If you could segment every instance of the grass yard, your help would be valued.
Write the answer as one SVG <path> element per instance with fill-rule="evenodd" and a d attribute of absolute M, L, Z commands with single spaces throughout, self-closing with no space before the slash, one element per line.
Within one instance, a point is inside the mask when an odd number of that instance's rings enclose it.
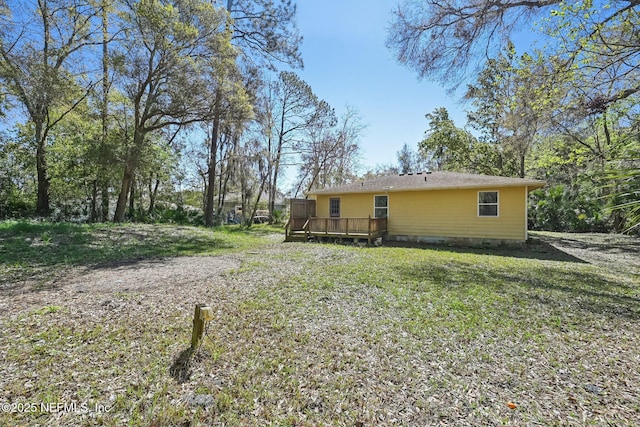
<path fill-rule="evenodd" d="M 522 250 L 469 250 L 440 247 L 366 247 L 282 242 L 284 233 L 273 228 L 204 230 L 198 228 L 140 225 L 92 226 L 0 222 L 0 419 L 0 425 L 213 426 L 217 425 L 352 426 L 389 425 L 640 426 L 640 240 L 604 235 L 535 234 L 535 243 Z M 194 355 L 188 351 L 195 303 L 208 302 L 215 310 L 202 346 Z"/>

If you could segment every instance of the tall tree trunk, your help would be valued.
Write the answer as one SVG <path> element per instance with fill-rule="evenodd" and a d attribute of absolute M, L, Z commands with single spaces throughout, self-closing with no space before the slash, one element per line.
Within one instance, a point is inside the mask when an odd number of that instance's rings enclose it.
<path fill-rule="evenodd" d="M 248 188 L 247 183 L 247 159 L 243 157 L 241 159 L 239 151 L 240 147 L 238 143 L 234 148 L 234 155 L 238 162 L 236 166 L 240 169 L 240 173 L 237 175 L 240 181 L 241 201 L 241 211 L 243 220 L 245 216 L 247 211 Z M 234 207 L 234 218 L 236 218 L 236 211 Z"/>
<path fill-rule="evenodd" d="M 215 181 L 216 171 L 217 155 L 218 125 L 218 118 L 215 118 L 211 134 L 210 156 L 209 163 L 207 181 L 206 197 L 205 216 L 205 226 L 210 227 L 214 225 L 214 221 L 215 211 L 214 207 L 215 199 L 215 187 L 216 189 Z"/>
<path fill-rule="evenodd" d="M 141 151 L 144 144 L 146 133 L 142 130 L 142 126 L 140 122 L 140 112 L 136 110 L 134 113 L 134 121 L 135 125 L 132 145 L 125 161 L 122 181 L 119 194 L 114 217 L 114 222 L 124 222 L 127 208 L 128 194 L 133 183 Z"/>
<path fill-rule="evenodd" d="M 273 224 L 273 213 L 275 209 L 275 200 L 277 193 L 277 181 L 279 172 L 282 150 L 284 142 L 284 133 L 286 104 L 283 104 L 280 125 L 276 155 L 273 164 L 273 176 L 270 182 L 268 206 L 269 214 L 269 223 Z"/>
<path fill-rule="evenodd" d="M 239 138 L 235 131 L 232 136 L 228 134 L 224 144 L 226 148 L 223 155 L 221 146 L 221 151 L 220 156 L 224 159 L 223 163 L 225 164 L 224 173 L 224 180 L 223 178 L 222 167 L 221 170 L 218 197 L 218 204 L 217 215 L 221 218 L 222 213 L 228 190 L 228 184 L 234 172 L 234 152 Z M 228 143 L 230 139 L 232 143 Z"/>
<path fill-rule="evenodd" d="M 271 190 L 273 186 L 273 171 L 274 167 L 273 163 L 274 161 L 272 157 L 271 150 L 271 139 L 269 136 L 268 143 L 268 157 L 266 185 L 268 191 L 267 198 L 267 209 L 270 205 L 271 195 Z M 261 193 L 260 195 L 257 197 L 261 197 Z M 264 191 L 264 187 L 263 189 L 262 191 Z"/>
<path fill-rule="evenodd" d="M 269 178 L 268 175 L 263 175 L 260 186 L 254 203 L 250 215 L 246 217 L 245 224 L 248 228 L 253 224 L 253 220 L 256 214 L 260 200 L 266 184 Z"/>
<path fill-rule="evenodd" d="M 114 222 L 124 222 L 126 213 L 127 204 L 129 191 L 132 184 L 135 170 L 130 159 L 125 165 L 119 194 L 115 212 L 114 217 Z"/>
<path fill-rule="evenodd" d="M 227 156 L 225 151 L 225 147 L 227 146 L 229 137 L 227 133 L 225 133 L 220 137 L 220 141 L 218 145 L 218 151 L 219 149 L 218 158 L 220 159 L 219 178 L 217 184 L 218 188 L 217 195 L 217 200 L 215 212 L 215 216 L 219 219 L 222 209 L 222 205 L 224 197 L 223 190 L 224 185 L 224 181 L 223 177 L 227 175 Z"/>
<path fill-rule="evenodd" d="M 201 202 L 203 211 L 206 210 L 206 206 L 207 204 L 206 200 L 207 198 L 208 178 L 206 173 L 202 172 L 200 172 L 200 177 L 202 178 L 203 184 L 203 191 L 201 195 L 202 197 Z"/>
<path fill-rule="evenodd" d="M 110 203 L 109 198 L 109 186 L 105 178 L 102 183 L 101 192 L 101 221 L 106 223 L 109 219 L 109 207 Z"/>
<path fill-rule="evenodd" d="M 281 158 L 282 146 L 280 143 L 278 147 L 276 158 L 274 163 L 273 178 L 271 183 L 272 185 L 269 192 L 269 224 L 273 223 L 273 213 L 275 210 L 275 200 L 277 196 L 277 185 Z"/>
<path fill-rule="evenodd" d="M 248 195 L 249 197 L 248 191 L 247 184 L 244 172 L 240 174 L 241 197 L 241 211 L 243 220 L 246 215 L 248 203 Z M 236 211 L 234 208 L 234 216 L 236 215 Z"/>
<path fill-rule="evenodd" d="M 224 180 L 220 177 L 221 184 L 219 193 L 217 215 L 221 217 L 226 197 L 226 194 L 228 190 L 228 183 L 231 176 L 231 169 L 229 166 L 229 160 L 227 155 L 227 166 L 225 172 Z"/>
<path fill-rule="evenodd" d="M 37 113 L 36 117 L 32 117 L 35 126 L 36 150 L 36 159 L 37 179 L 38 180 L 36 214 L 46 216 L 50 215 L 50 202 L 49 198 L 50 182 L 48 175 L 46 154 L 47 136 L 44 127 L 45 120 L 48 115 L 48 104 L 36 106 Z M 49 71 L 49 44 L 51 40 L 49 24 L 50 19 L 47 0 L 43 0 L 39 5 L 42 16 L 44 36 L 42 53 L 43 69 L 43 82 L 47 89 L 51 82 Z"/>
<path fill-rule="evenodd" d="M 108 131 L 108 98 L 109 90 L 108 73 L 109 69 L 108 52 L 108 15 L 107 10 L 108 0 L 102 0 L 102 12 L 101 17 L 102 23 L 102 87 L 101 120 L 102 127 L 101 142 L 100 140 L 102 150 L 99 155 L 104 156 L 106 151 Z M 101 221 L 108 221 L 109 205 L 109 194 L 108 190 L 109 186 L 108 173 L 103 160 L 100 170 L 100 176 L 99 178 L 101 190 Z"/>
<path fill-rule="evenodd" d="M 208 179 L 206 193 L 205 218 L 205 226 L 210 227 L 214 226 L 214 217 L 215 213 L 214 206 L 215 199 L 214 195 L 216 187 L 215 184 L 215 176 L 217 159 L 217 155 L 219 132 L 220 117 L 219 104 L 221 95 L 220 90 L 216 91 L 215 107 L 216 111 L 212 126 L 210 146 L 210 155 L 208 169 Z"/>
<path fill-rule="evenodd" d="M 43 129 L 43 122 L 39 120 L 34 120 L 36 144 L 37 144 L 36 153 L 36 158 L 37 180 L 38 185 L 37 192 L 37 199 L 36 214 L 43 216 L 48 216 L 50 213 L 50 202 L 49 198 L 50 180 L 48 176 L 46 153 L 46 136 Z"/>
<path fill-rule="evenodd" d="M 97 200 L 98 198 L 98 180 L 94 179 L 91 184 L 92 188 L 90 208 L 90 222 L 94 223 L 97 222 L 99 217 Z"/>
<path fill-rule="evenodd" d="M 130 183 L 129 192 L 129 202 L 128 211 L 129 217 L 131 220 L 135 220 L 135 179 L 132 179 Z"/>
<path fill-rule="evenodd" d="M 156 178 L 155 183 L 152 188 L 152 181 L 149 182 L 149 194 L 150 202 L 148 211 L 148 215 L 152 215 L 154 213 L 155 207 L 155 202 L 160 182 L 160 180 Z"/>

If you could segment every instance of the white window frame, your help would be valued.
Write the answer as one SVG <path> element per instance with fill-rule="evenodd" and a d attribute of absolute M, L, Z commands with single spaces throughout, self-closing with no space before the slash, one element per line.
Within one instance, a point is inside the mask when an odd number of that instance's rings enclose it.
<path fill-rule="evenodd" d="M 373 206 L 373 217 L 376 218 L 383 218 L 381 217 L 376 216 L 376 210 L 379 209 L 386 209 L 386 218 L 389 218 L 389 198 L 388 194 L 381 194 L 377 195 L 374 195 Z M 387 199 L 387 206 L 385 207 L 376 207 L 376 198 L 379 197 L 386 197 Z"/>
<path fill-rule="evenodd" d="M 500 213 L 499 205 L 500 197 L 498 190 L 484 190 L 478 191 L 477 200 L 477 216 L 481 218 L 498 218 Z M 481 193 L 496 193 L 496 203 L 481 203 Z M 480 206 L 496 206 L 496 215 L 482 215 L 480 211 Z"/>

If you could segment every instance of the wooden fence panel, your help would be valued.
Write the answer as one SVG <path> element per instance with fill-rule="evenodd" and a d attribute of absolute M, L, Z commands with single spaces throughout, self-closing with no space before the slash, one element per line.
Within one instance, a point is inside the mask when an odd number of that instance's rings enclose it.
<path fill-rule="evenodd" d="M 290 199 L 290 218 L 308 218 L 316 216 L 316 201 L 309 199 Z"/>

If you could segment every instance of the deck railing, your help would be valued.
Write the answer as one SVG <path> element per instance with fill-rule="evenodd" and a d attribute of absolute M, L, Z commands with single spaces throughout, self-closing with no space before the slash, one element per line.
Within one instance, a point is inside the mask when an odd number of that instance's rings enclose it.
<path fill-rule="evenodd" d="M 300 231 L 305 229 L 305 226 L 308 220 L 308 218 L 290 218 L 287 224 L 287 225 L 291 231 Z"/>
<path fill-rule="evenodd" d="M 347 236 L 352 235 L 369 235 L 379 233 L 386 231 L 387 222 L 387 218 L 323 218 L 315 217 L 309 219 L 309 223 L 307 231 L 311 233 L 315 233 L 338 234 Z"/>
<path fill-rule="evenodd" d="M 370 231 L 371 233 L 378 232 L 386 232 L 387 230 L 387 218 L 385 217 L 383 218 L 370 218 L 370 227 L 371 225 Z"/>
<path fill-rule="evenodd" d="M 305 231 L 308 227 L 309 218 L 290 218 L 285 225 L 285 238 L 288 238 L 292 232 L 301 231 Z"/>
<path fill-rule="evenodd" d="M 387 218 L 338 218 L 313 217 L 309 218 L 290 218 L 285 225 L 285 238 L 288 240 L 291 235 L 306 235 L 307 238 L 314 236 L 324 236 L 342 238 L 366 238 L 370 242 L 375 238 L 379 237 L 386 233 L 387 229 Z"/>

